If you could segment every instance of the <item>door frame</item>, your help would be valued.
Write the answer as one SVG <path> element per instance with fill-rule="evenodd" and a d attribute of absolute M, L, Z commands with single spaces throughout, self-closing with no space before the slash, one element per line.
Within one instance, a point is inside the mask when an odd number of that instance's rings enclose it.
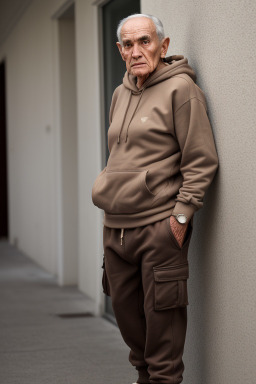
<path fill-rule="evenodd" d="M 53 80 L 54 78 L 53 91 L 55 104 L 54 105 L 54 112 L 55 140 L 55 151 L 56 155 L 55 160 L 55 165 L 56 185 L 55 183 L 56 197 L 56 227 L 57 238 L 56 243 L 57 265 L 57 279 L 60 286 L 66 285 L 66 281 L 68 280 L 65 270 L 64 249 L 64 233 L 63 222 L 64 218 L 63 211 L 63 201 L 62 184 L 63 180 L 62 169 L 62 132 L 61 115 L 62 111 L 61 106 L 61 83 L 60 58 L 59 51 L 60 47 L 59 40 L 59 20 L 61 16 L 70 6 L 75 5 L 75 0 L 68 0 L 58 8 L 51 17 L 52 21 L 53 37 L 53 56 L 54 60 L 53 71 Z M 78 238 L 77 241 L 77 263 L 79 262 L 78 253 Z M 75 283 L 76 286 L 78 283 L 78 276 Z"/>
<path fill-rule="evenodd" d="M 10 240 L 10 206 L 9 208 L 10 202 L 9 193 L 10 189 L 9 184 L 9 162 L 8 155 L 9 157 L 8 142 L 8 125 L 7 104 L 7 60 L 5 56 L 4 56 L 0 58 L 0 65 L 3 65 L 4 79 L 4 100 L 5 128 L 4 126 L 5 134 L 5 156 L 6 178 L 6 225 L 7 233 L 6 238 L 9 242 Z"/>

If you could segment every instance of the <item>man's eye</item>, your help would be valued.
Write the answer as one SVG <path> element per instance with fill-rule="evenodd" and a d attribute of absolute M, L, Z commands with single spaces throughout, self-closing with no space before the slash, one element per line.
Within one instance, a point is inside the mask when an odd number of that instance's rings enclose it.
<path fill-rule="evenodd" d="M 147 45 L 149 42 L 149 40 L 143 40 L 143 45 Z"/>
<path fill-rule="evenodd" d="M 127 48 L 128 48 L 132 45 L 130 43 L 126 43 L 123 45 Z"/>

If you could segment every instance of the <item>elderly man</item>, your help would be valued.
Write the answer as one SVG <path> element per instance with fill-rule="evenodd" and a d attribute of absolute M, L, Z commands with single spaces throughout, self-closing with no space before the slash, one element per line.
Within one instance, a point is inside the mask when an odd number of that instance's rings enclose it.
<path fill-rule="evenodd" d="M 188 248 L 192 232 L 193 214 L 203 206 L 204 195 L 214 176 L 218 166 L 218 159 L 211 128 L 207 115 L 206 101 L 202 90 L 195 84 L 196 76 L 187 59 L 180 55 L 166 56 L 170 39 L 164 35 L 163 25 L 159 19 L 150 15 L 136 14 L 123 19 L 118 26 L 118 48 L 127 68 L 122 84 L 114 91 L 110 111 L 110 125 L 108 133 L 108 143 L 110 154 L 107 165 L 98 176 L 93 186 L 92 197 L 94 204 L 104 210 L 103 244 L 104 252 L 102 284 L 104 292 L 111 296 L 114 313 L 123 338 L 130 349 L 129 361 L 138 371 L 137 383 L 178 384 L 183 380 L 184 363 L 182 359 L 186 334 L 188 297 L 187 282 L 189 275 Z"/>

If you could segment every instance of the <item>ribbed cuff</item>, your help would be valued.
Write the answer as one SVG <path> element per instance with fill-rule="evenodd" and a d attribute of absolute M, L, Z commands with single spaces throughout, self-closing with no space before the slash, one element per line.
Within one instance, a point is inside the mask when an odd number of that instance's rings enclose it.
<path fill-rule="evenodd" d="M 136 367 L 136 368 L 138 371 L 138 376 L 139 374 L 137 381 L 137 383 L 144 384 L 148 384 L 150 383 L 149 378 L 149 374 L 147 370 L 147 367 L 145 366 L 141 367 Z"/>
<path fill-rule="evenodd" d="M 177 201 L 172 213 L 177 214 L 182 214 L 186 215 L 189 220 L 191 219 L 197 209 L 195 205 L 191 204 L 186 204 L 179 201 Z"/>

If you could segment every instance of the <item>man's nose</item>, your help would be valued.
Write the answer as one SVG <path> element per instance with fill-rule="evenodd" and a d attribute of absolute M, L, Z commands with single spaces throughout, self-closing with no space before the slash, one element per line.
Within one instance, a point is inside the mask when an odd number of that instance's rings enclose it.
<path fill-rule="evenodd" d="M 138 45 L 136 44 L 134 44 L 132 52 L 132 57 L 136 59 L 137 57 L 138 59 L 141 55 L 141 53 Z"/>

